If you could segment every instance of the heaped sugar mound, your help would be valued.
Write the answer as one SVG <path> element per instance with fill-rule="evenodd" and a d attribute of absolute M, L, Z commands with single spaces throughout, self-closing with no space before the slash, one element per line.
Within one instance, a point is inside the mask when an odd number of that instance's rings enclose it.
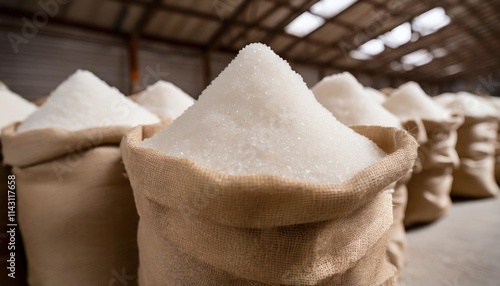
<path fill-rule="evenodd" d="M 55 89 L 49 97 L 46 103 L 35 112 L 30 115 L 19 127 L 17 132 L 25 132 L 31 130 L 47 128 L 59 128 L 73 131 L 96 127 L 111 126 L 132 126 L 159 123 L 159 118 L 123 95 L 115 88 L 108 85 L 89 71 L 78 70 Z"/>
<path fill-rule="evenodd" d="M 365 93 L 366 93 L 371 96 L 374 100 L 380 104 L 382 104 L 386 101 L 387 97 L 384 93 L 380 91 L 370 87 L 365 87 L 364 89 Z"/>
<path fill-rule="evenodd" d="M 0 129 L 5 127 L 15 122 L 24 120 L 28 116 L 38 108 L 34 104 L 26 100 L 19 95 L 11 91 L 6 87 L 3 90 L 0 81 Z"/>
<path fill-rule="evenodd" d="M 293 180 L 327 183 L 341 183 L 386 155 L 378 146 L 365 137 L 358 134 L 335 119 L 332 114 L 319 104 L 300 76 L 291 69 L 288 63 L 275 54 L 270 48 L 262 44 L 250 44 L 240 51 L 238 55 L 201 95 L 198 101 L 167 127 L 143 142 L 143 146 L 159 150 L 174 156 L 189 158 L 201 165 L 218 171 L 239 175 L 262 174 L 276 175 Z"/>
<path fill-rule="evenodd" d="M 367 93 L 363 86 L 349 73 L 345 72 L 343 73 L 329 76 L 324 78 L 312 88 L 312 90 L 318 101 L 336 117 L 339 121 L 348 126 L 355 125 L 374 125 L 401 128 L 400 120 L 379 104 L 372 94 Z"/>
<path fill-rule="evenodd" d="M 466 92 L 459 92 L 456 94 L 447 93 L 437 96 L 435 99 L 436 102 L 452 110 L 452 111 L 460 113 L 468 117 L 474 117 L 478 118 L 489 117 L 500 117 L 500 115 L 496 109 L 494 105 L 485 98 Z"/>
<path fill-rule="evenodd" d="M 0 91 L 4 91 L 9 89 L 7 87 L 1 80 L 0 82 Z"/>
<path fill-rule="evenodd" d="M 414 118 L 420 118 L 430 120 L 441 121 L 450 117 L 450 112 L 432 100 L 421 88 L 416 82 L 407 82 L 394 91 L 384 104 L 384 107 L 403 120 L 406 120 Z"/>
<path fill-rule="evenodd" d="M 153 85 L 150 86 L 144 91 L 138 94 L 136 100 L 139 104 L 160 117 L 167 118 L 174 120 L 184 112 L 189 107 L 194 103 L 194 99 L 178 87 L 169 82 L 163 81 L 159 81 Z"/>

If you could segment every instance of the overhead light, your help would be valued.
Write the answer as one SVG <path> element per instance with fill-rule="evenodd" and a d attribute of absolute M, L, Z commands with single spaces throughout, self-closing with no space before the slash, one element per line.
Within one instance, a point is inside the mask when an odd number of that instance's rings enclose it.
<path fill-rule="evenodd" d="M 324 16 L 322 17 L 329 18 L 334 17 L 349 7 L 356 2 L 358 1 L 356 0 L 320 0 L 320 1 L 313 5 L 310 9 L 311 12 L 317 15 Z"/>
<path fill-rule="evenodd" d="M 414 65 L 408 64 L 403 63 L 402 66 L 405 71 L 410 71 L 414 69 Z"/>
<path fill-rule="evenodd" d="M 432 50 L 432 53 L 435 58 L 441 58 L 447 55 L 448 55 L 448 51 L 444 48 L 436 48 Z"/>
<path fill-rule="evenodd" d="M 378 39 L 372 39 L 359 47 L 358 49 L 350 52 L 350 56 L 355 59 L 364 60 L 371 59 L 372 57 L 377 55 L 384 51 L 385 47 L 382 41 Z"/>
<path fill-rule="evenodd" d="M 300 37 L 303 37 L 315 30 L 319 27 L 325 23 L 325 19 L 319 16 L 314 15 L 309 12 L 304 12 L 296 18 L 290 23 L 285 27 L 285 31 L 290 34 Z"/>
<path fill-rule="evenodd" d="M 444 74 L 447 75 L 452 75 L 460 72 L 464 70 L 464 68 L 462 64 L 456 64 L 449 66 L 443 69 Z"/>
<path fill-rule="evenodd" d="M 413 31 L 414 30 L 418 32 L 423 36 L 431 34 L 448 25 L 451 21 L 450 17 L 447 15 L 445 10 L 441 7 L 437 7 L 426 12 L 414 18 L 412 22 Z"/>
<path fill-rule="evenodd" d="M 401 61 L 403 64 L 415 66 L 421 66 L 426 64 L 432 61 L 434 57 L 433 56 L 430 52 L 425 49 L 421 49 L 421 50 L 416 51 L 406 55 L 401 58 Z"/>
<path fill-rule="evenodd" d="M 412 33 L 411 24 L 408 22 L 402 24 L 388 32 L 383 35 L 380 36 L 380 38 L 384 43 L 386 45 L 394 49 L 400 46 L 409 42 L 412 38 Z"/>
<path fill-rule="evenodd" d="M 378 39 L 373 39 L 369 41 L 362 45 L 356 50 L 351 51 L 350 54 L 351 57 L 360 60 L 368 60 L 384 51 L 385 47 L 382 41 Z"/>
<path fill-rule="evenodd" d="M 378 39 L 372 39 L 359 47 L 358 49 L 359 51 L 368 55 L 373 56 L 377 55 L 384 51 L 385 47 L 382 41 Z"/>
<path fill-rule="evenodd" d="M 349 52 L 350 57 L 359 60 L 368 60 L 372 59 L 372 56 L 365 54 L 357 50 L 354 50 Z"/>
<path fill-rule="evenodd" d="M 394 61 L 390 63 L 390 68 L 395 71 L 402 71 L 404 69 L 402 64 L 401 63 L 397 61 Z"/>

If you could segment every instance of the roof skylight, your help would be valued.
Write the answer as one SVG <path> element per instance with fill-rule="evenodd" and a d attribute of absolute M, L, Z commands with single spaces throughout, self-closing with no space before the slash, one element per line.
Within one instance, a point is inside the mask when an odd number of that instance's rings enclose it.
<path fill-rule="evenodd" d="M 401 63 L 402 61 L 403 65 L 420 66 L 424 65 L 432 61 L 434 57 L 433 56 L 430 52 L 425 49 L 421 49 L 421 50 L 416 51 L 406 55 L 401 58 Z"/>
<path fill-rule="evenodd" d="M 310 33 L 319 27 L 324 24 L 325 20 L 324 18 L 315 15 L 309 12 L 304 12 L 285 27 L 285 31 L 290 34 L 300 37 L 303 37 Z"/>
<path fill-rule="evenodd" d="M 310 11 L 315 14 L 328 18 L 334 17 L 349 7 L 356 2 L 358 1 L 356 0 L 321 0 L 312 6 L 311 5 Z"/>
<path fill-rule="evenodd" d="M 447 75 L 452 75 L 460 72 L 464 70 L 464 68 L 462 64 L 456 64 L 449 66 L 443 69 L 444 74 Z"/>
<path fill-rule="evenodd" d="M 394 49 L 410 41 L 412 37 L 412 32 L 411 23 L 410 25 L 409 21 L 398 26 L 392 30 L 379 37 L 383 41 L 385 45 Z"/>
<path fill-rule="evenodd" d="M 384 44 L 381 40 L 377 39 L 372 39 L 359 47 L 358 49 L 350 52 L 350 56 L 353 58 L 360 60 L 367 60 L 372 58 L 372 56 L 375 56 L 379 54 L 384 51 L 385 47 L 384 48 Z"/>
<path fill-rule="evenodd" d="M 417 31 L 423 36 L 431 34 L 448 25 L 451 21 L 450 17 L 447 15 L 445 10 L 441 7 L 437 7 L 426 12 L 414 18 L 412 22 L 413 30 Z"/>

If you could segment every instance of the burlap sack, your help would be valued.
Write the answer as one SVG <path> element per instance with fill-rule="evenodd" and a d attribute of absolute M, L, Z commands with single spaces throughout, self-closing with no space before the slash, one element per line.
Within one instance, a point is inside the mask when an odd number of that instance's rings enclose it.
<path fill-rule="evenodd" d="M 393 223 L 389 231 L 389 238 L 387 246 L 387 253 L 389 258 L 389 262 L 395 266 L 400 272 L 402 269 L 405 261 L 406 245 L 406 234 L 404 224 L 404 219 L 408 196 L 407 186 L 406 185 L 412 174 L 412 170 L 395 184 L 393 196 Z M 414 119 L 402 123 L 402 127 L 410 133 L 416 140 L 418 144 L 424 144 L 427 140 L 427 136 L 425 132 L 425 127 L 420 119 Z"/>
<path fill-rule="evenodd" d="M 124 176 L 124 171 L 119 146 L 122 136 L 131 128 L 123 127 L 111 127 L 95 128 L 79 131 L 67 131 L 59 129 L 46 129 L 17 134 L 15 124 L 3 130 L 2 139 L 4 159 L 7 164 L 12 165 L 17 182 L 18 214 L 19 225 L 24 241 L 28 263 L 28 278 L 30 285 L 64 286 L 71 285 L 118 285 L 124 281 L 131 285 L 136 285 L 138 257 L 136 237 L 138 219 L 129 182 Z"/>
<path fill-rule="evenodd" d="M 417 166 L 411 178 L 407 184 L 408 194 L 408 200 L 404 222 L 407 227 L 414 224 L 432 222 L 445 214 L 451 205 L 450 195 L 453 169 L 457 167 L 459 162 L 455 147 L 457 140 L 457 133 L 456 131 L 463 121 L 463 117 L 453 113 L 450 119 L 441 121 L 426 120 L 422 119 L 427 135 L 427 142 L 419 147 L 419 160 L 417 160 Z"/>
<path fill-rule="evenodd" d="M 464 123 L 458 130 L 458 139 L 456 148 L 460 159 L 460 167 L 453 172 L 454 179 L 451 194 L 455 196 L 475 198 L 481 198 L 494 196 L 498 194 L 500 190 L 495 181 L 495 148 L 498 130 L 498 119 L 493 117 L 475 118 L 466 116 Z"/>
<path fill-rule="evenodd" d="M 495 175 L 497 183 L 500 183 L 500 128 L 499 126 L 499 131 L 497 134 L 497 139 L 495 151 L 496 157 L 495 162 Z"/>
<path fill-rule="evenodd" d="M 9 246 L 11 235 L 7 232 L 12 229 L 6 224 L 17 223 L 8 221 L 8 198 L 9 194 L 8 183 L 8 176 L 11 175 L 10 168 L 2 164 L 3 160 L 1 152 L 0 153 L 0 266 L 2 270 L 0 273 L 0 285 L 22 286 L 27 285 L 26 274 L 26 262 L 22 240 L 20 233 L 15 226 L 15 242 Z M 14 279 L 7 275 L 12 272 L 7 267 L 11 267 L 11 263 L 6 260 L 12 260 L 10 255 L 12 251 L 15 253 L 14 272 Z M 11 249 L 14 245 L 15 249 Z M 1 143 L 0 145 L 0 149 L 1 151 Z"/>
<path fill-rule="evenodd" d="M 389 154 L 377 163 L 365 169 L 341 185 L 328 185 L 296 182 L 269 175 L 237 176 L 220 173 L 202 167 L 190 160 L 173 157 L 156 150 L 141 147 L 141 142 L 158 131 L 150 126 L 135 128 L 125 136 L 122 145 L 123 158 L 133 189 L 140 218 L 138 238 L 141 264 L 139 275 L 140 285 L 344 285 L 393 285 L 396 269 L 387 261 L 386 250 L 388 230 L 392 222 L 392 200 L 390 192 L 383 190 L 403 176 L 412 168 L 416 157 L 417 143 L 407 132 L 391 128 L 361 126 L 352 128 L 371 139 Z"/>

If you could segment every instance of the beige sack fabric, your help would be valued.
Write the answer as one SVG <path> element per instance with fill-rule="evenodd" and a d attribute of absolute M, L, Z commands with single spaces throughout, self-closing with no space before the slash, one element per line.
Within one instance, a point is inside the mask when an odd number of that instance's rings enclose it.
<path fill-rule="evenodd" d="M 498 126 L 498 122 L 496 118 L 475 118 L 466 116 L 464 123 L 458 130 L 457 152 L 460 158 L 460 166 L 453 174 L 454 178 L 452 190 L 452 195 L 457 196 L 475 198 L 481 198 L 494 196 L 499 193 L 499 188 L 495 181 L 494 175 L 495 161 L 495 147 L 497 138 Z"/>
<path fill-rule="evenodd" d="M 490 102 L 494 105 L 499 115 L 498 119 L 499 125 L 498 131 L 497 134 L 497 139 L 495 149 L 495 157 L 496 155 L 495 162 L 495 176 L 497 183 L 500 183 L 500 97 L 489 97 Z"/>
<path fill-rule="evenodd" d="M 387 261 L 386 250 L 388 230 L 392 222 L 392 195 L 384 189 L 401 178 L 412 168 L 417 152 L 417 143 L 407 132 L 391 128 L 359 126 L 352 129 L 376 142 L 388 155 L 377 163 L 365 169 L 341 185 L 326 185 L 296 182 L 269 175 L 235 176 L 213 171 L 202 167 L 190 160 L 173 157 L 156 150 L 141 147 L 141 142 L 155 133 L 159 127 L 136 127 L 125 136 L 122 145 L 123 159 L 132 184 L 140 218 L 138 238 L 141 264 L 139 275 L 140 285 L 344 285 L 393 285 L 396 269 Z"/>
<path fill-rule="evenodd" d="M 458 166 L 458 157 L 455 148 L 457 140 L 457 128 L 462 124 L 463 120 L 461 116 L 453 114 L 449 120 L 437 121 L 422 119 L 427 135 L 427 142 L 423 144 L 419 147 L 419 159 L 415 170 L 411 178 L 407 184 L 408 192 L 408 201 L 404 220 L 406 227 L 418 223 L 426 223 L 431 222 L 439 218 L 446 213 L 451 204 L 450 195 L 453 169 Z"/>
<path fill-rule="evenodd" d="M 394 189 L 393 198 L 393 223 L 389 231 L 389 238 L 387 246 L 387 251 L 390 262 L 400 271 L 402 270 L 405 262 L 406 246 L 407 243 L 404 222 L 405 213 L 408 199 L 408 191 L 406 185 L 413 174 L 410 172 L 397 182 Z M 428 141 L 423 124 L 419 118 L 414 120 L 409 120 L 402 125 L 405 130 L 415 138 L 418 144 L 422 144 Z"/>
<path fill-rule="evenodd" d="M 126 279 L 127 285 L 136 285 L 136 275 L 138 260 L 136 236 L 138 218 L 129 181 L 124 177 L 124 170 L 118 145 L 129 127 L 109 127 L 95 128 L 78 131 L 68 131 L 60 129 L 41 129 L 18 134 L 14 124 L 3 130 L 2 140 L 5 163 L 12 165 L 17 182 L 18 214 L 19 225 L 24 241 L 28 263 L 28 278 L 30 285 L 44 286 L 89 285 L 117 285 L 120 279 Z"/>

